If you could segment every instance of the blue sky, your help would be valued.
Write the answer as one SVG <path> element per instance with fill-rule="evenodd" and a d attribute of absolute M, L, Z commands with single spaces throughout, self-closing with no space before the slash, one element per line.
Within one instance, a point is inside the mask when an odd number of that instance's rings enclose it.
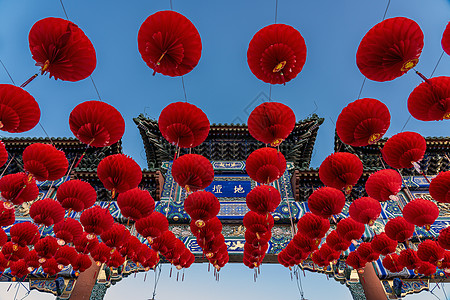
<path fill-rule="evenodd" d="M 335 1 L 294 1 L 278 0 L 278 22 L 288 24 L 299 30 L 305 39 L 308 53 L 305 66 L 300 74 L 285 86 L 273 86 L 272 99 L 289 105 L 295 112 L 297 120 L 303 119 L 313 112 L 326 119 L 319 131 L 312 163 L 312 167 L 318 167 L 323 159 L 333 151 L 334 123 L 343 107 L 357 99 L 364 76 L 356 68 L 355 55 L 359 42 L 367 31 L 382 19 L 388 1 L 349 0 Z M 65 0 L 64 3 L 70 20 L 79 25 L 91 40 L 97 52 L 97 68 L 92 75 L 103 101 L 115 106 L 122 114 L 127 125 L 123 141 L 124 152 L 134 158 L 142 167 L 146 167 L 145 155 L 139 133 L 132 119 L 142 112 L 156 119 L 167 104 L 184 99 L 181 79 L 158 75 L 152 77 L 152 72 L 142 60 L 137 49 L 137 32 L 142 22 L 152 13 L 169 8 L 169 1 L 109 1 Z M 203 109 L 212 123 L 246 122 L 249 113 L 245 110 L 262 93 L 269 94 L 269 86 L 256 78 L 250 71 L 246 62 L 246 53 L 249 41 L 259 29 L 274 22 L 275 0 L 245 1 L 181 1 L 173 0 L 173 8 L 190 19 L 197 28 L 202 38 L 203 50 L 199 65 L 184 77 L 188 101 Z M 185 293 L 186 298 L 206 298 L 214 292 L 215 299 L 225 299 L 240 294 L 250 298 L 271 299 L 275 296 L 294 298 L 299 296 L 294 284 L 290 282 L 288 272 L 280 266 L 266 266 L 259 281 L 254 285 L 250 272 L 240 265 L 226 266 L 220 283 L 215 283 L 202 264 L 187 271 L 187 278 L 192 278 L 192 283 L 177 283 L 166 275 L 162 277 L 158 295 L 160 299 L 174 298 L 172 293 Z M 20 84 L 37 71 L 28 48 L 28 31 L 36 21 L 49 16 L 65 18 L 59 0 L 36 1 L 28 0 L 0 1 L 0 58 L 8 69 L 16 83 Z M 26 88 L 39 102 L 42 114 L 41 122 L 50 136 L 72 136 L 68 124 L 69 112 L 82 101 L 98 99 L 90 79 L 74 83 L 51 80 L 40 76 Z M 427 77 L 431 74 L 442 51 L 440 40 L 450 15 L 449 1 L 394 0 L 389 7 L 386 17 L 403 16 L 416 20 L 425 34 L 425 46 L 417 68 Z M 409 116 L 406 106 L 408 95 L 422 80 L 411 72 L 400 78 L 384 83 L 366 81 L 361 97 L 374 97 L 385 103 L 391 111 L 392 118 L 387 137 L 400 132 Z M 350 299 L 348 289 L 324 276 L 307 273 L 304 283 L 306 299 L 322 299 L 329 297 L 319 293 L 329 292 L 341 299 Z M 147 280 L 129 278 L 110 289 L 105 299 L 122 299 L 119 294 L 125 292 L 142 293 L 135 299 L 147 299 L 152 274 Z M 422 122 L 412 118 L 404 129 L 418 132 L 425 136 L 449 136 L 449 131 L 447 122 Z M 449 75 L 450 59 L 445 53 L 434 75 Z M 28 133 L 2 136 L 44 136 L 42 129 L 38 126 Z M 0 83 L 10 83 L 8 75 L 0 68 Z M 433 296 L 423 293 L 408 299 L 423 299 Z M 0 299 L 11 299 L 7 296 L 0 294 Z"/>

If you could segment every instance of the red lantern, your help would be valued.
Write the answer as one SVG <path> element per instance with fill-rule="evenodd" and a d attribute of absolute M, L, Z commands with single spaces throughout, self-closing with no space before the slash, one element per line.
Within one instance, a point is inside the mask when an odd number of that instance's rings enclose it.
<path fill-rule="evenodd" d="M 282 153 L 273 148 L 264 147 L 266 148 L 261 148 L 254 151 L 249 155 L 246 161 L 246 170 L 251 179 L 255 180 L 256 182 L 264 184 L 268 184 L 278 179 L 282 176 L 285 171 L 286 167 L 286 161 Z"/>
<path fill-rule="evenodd" d="M 382 233 L 377 235 L 376 235 L 371 242 L 371 246 L 374 251 L 378 252 L 385 256 L 389 254 L 394 253 L 396 250 L 397 245 L 397 241 L 393 240 L 387 236 L 385 232 Z"/>
<path fill-rule="evenodd" d="M 265 215 L 271 212 L 274 212 L 277 207 L 281 201 L 281 197 L 279 191 L 275 188 L 271 186 L 265 185 L 259 185 L 254 188 L 247 194 L 246 199 L 246 203 L 250 210 L 262 215 Z"/>
<path fill-rule="evenodd" d="M 264 102 L 255 108 L 251 113 L 248 119 L 248 128 L 250 135 L 259 141 L 265 144 L 269 144 L 274 147 L 279 145 L 282 141 L 286 139 L 295 127 L 295 115 L 291 108 L 281 103 L 275 102 Z"/>
<path fill-rule="evenodd" d="M 367 194 L 371 197 L 381 202 L 389 200 L 395 200 L 397 193 L 401 190 L 402 180 L 401 175 L 397 171 L 390 169 L 384 169 L 374 173 L 370 175 L 366 182 L 365 187 Z"/>
<path fill-rule="evenodd" d="M 59 246 L 57 242 L 56 238 L 55 238 L 51 236 L 46 236 L 38 241 L 35 245 L 34 250 L 36 250 L 38 256 L 40 257 L 39 262 L 42 263 L 46 261 L 48 259 L 53 257 L 57 250 Z"/>
<path fill-rule="evenodd" d="M 8 237 L 6 233 L 2 228 L 0 231 L 0 247 L 4 245 L 8 240 Z"/>
<path fill-rule="evenodd" d="M 441 266 L 441 262 L 444 257 L 444 254 L 445 250 L 441 247 L 439 245 L 436 241 L 430 240 L 425 240 L 418 245 L 417 255 L 420 260 L 425 261 L 431 263 L 440 267 Z"/>
<path fill-rule="evenodd" d="M 417 269 L 419 266 L 420 260 L 417 255 L 416 251 L 415 251 L 411 249 L 405 249 L 400 252 L 399 259 L 400 264 L 406 267 L 407 269 L 412 270 Z"/>
<path fill-rule="evenodd" d="M 119 141 L 123 136 L 125 129 L 125 123 L 121 114 L 113 106 L 101 101 L 85 101 L 75 107 L 70 114 L 69 121 L 70 129 L 75 136 L 83 143 L 93 147 L 102 147 L 109 146 Z"/>
<path fill-rule="evenodd" d="M 77 212 L 81 212 L 85 209 L 90 208 L 95 202 L 97 198 L 97 194 L 94 188 L 87 182 L 79 180 L 70 180 L 61 184 L 57 191 L 56 199 L 60 202 L 64 209 L 72 210 Z"/>
<path fill-rule="evenodd" d="M 271 214 L 264 216 L 262 216 L 254 212 L 250 211 L 245 214 L 245 215 L 243 219 L 243 225 L 245 226 L 246 230 L 248 230 L 255 233 L 260 233 L 262 234 L 269 231 L 273 228 L 274 224 L 274 220 Z"/>
<path fill-rule="evenodd" d="M 323 258 L 321 251 L 319 250 L 317 250 L 312 253 L 311 258 L 314 263 L 320 267 L 326 267 L 328 264 L 329 266 L 330 261 L 328 261 L 324 256 Z"/>
<path fill-rule="evenodd" d="M 437 201 L 443 203 L 450 203 L 450 171 L 445 171 L 447 172 L 441 172 L 434 178 L 432 180 L 429 186 L 429 192 L 432 198 Z"/>
<path fill-rule="evenodd" d="M 26 246 L 21 246 L 15 245 L 11 242 L 6 242 L 2 247 L 1 251 L 7 261 L 19 261 L 17 260 L 22 259 L 28 254 L 29 250 L 30 249 Z"/>
<path fill-rule="evenodd" d="M 79 253 L 88 254 L 94 249 L 96 248 L 99 243 L 97 237 L 92 235 L 85 232 L 83 232 L 83 234 L 81 238 L 77 240 L 74 241 L 74 245 L 76 249 Z"/>
<path fill-rule="evenodd" d="M 394 168 L 400 169 L 403 168 L 409 168 L 413 167 L 416 163 L 422 159 L 425 153 L 426 149 L 426 142 L 424 138 L 419 134 L 414 132 L 402 132 L 395 135 L 388 139 L 383 148 L 382 151 L 383 158 L 388 165 Z"/>
<path fill-rule="evenodd" d="M 192 148 L 201 144 L 208 136 L 210 128 L 210 123 L 205 113 L 200 109 L 194 105 L 186 102 L 176 102 L 170 104 L 163 109 L 160 115 L 158 122 L 159 128 L 162 135 L 168 142 L 182 148 Z"/>
<path fill-rule="evenodd" d="M 27 131 L 35 127 L 38 123 L 41 115 L 39 105 L 29 93 L 21 88 L 13 85 L 5 84 L 0 84 L 0 129 L 12 133 L 18 133 Z"/>
<path fill-rule="evenodd" d="M 14 224 L 15 220 L 15 211 L 14 207 L 13 207 L 7 203 L 2 201 L 0 201 L 0 226 L 8 226 Z"/>
<path fill-rule="evenodd" d="M 298 232 L 316 241 L 317 244 L 319 244 L 321 238 L 323 238 L 330 227 L 330 224 L 328 220 L 310 213 L 305 213 L 299 220 L 297 224 Z"/>
<path fill-rule="evenodd" d="M 23 161 L 23 166 L 24 170 L 32 174 L 37 180 L 42 181 L 49 180 L 51 181 L 58 180 L 66 174 L 68 167 L 68 161 L 63 151 L 56 149 L 53 145 L 38 143 L 34 143 L 25 148 L 22 155 Z"/>
<path fill-rule="evenodd" d="M 108 155 L 103 159 L 100 162 L 97 169 L 97 174 L 100 180 L 106 189 L 111 190 L 113 194 L 112 196 L 114 199 L 115 192 L 122 193 L 138 186 L 142 179 L 142 172 L 138 164 L 130 157 L 123 154 Z"/>
<path fill-rule="evenodd" d="M 37 226 L 30 222 L 25 222 L 21 223 L 15 223 L 10 229 L 11 242 L 20 246 L 34 245 L 40 238 L 40 234 Z"/>
<path fill-rule="evenodd" d="M 197 30 L 190 20 L 178 13 L 173 11 L 160 11 L 151 15 L 144 21 L 139 30 L 138 37 L 138 47 L 141 55 L 146 64 L 156 72 L 173 77 L 187 74 L 197 65 L 201 55 L 202 46 L 200 36 Z"/>
<path fill-rule="evenodd" d="M 28 268 L 27 268 L 29 272 L 31 272 L 35 269 L 39 268 L 40 264 L 39 262 L 39 258 L 37 254 L 36 250 L 32 249 L 34 250 L 30 250 L 24 258 Z"/>
<path fill-rule="evenodd" d="M 446 227 L 439 232 L 438 242 L 441 247 L 447 250 L 450 250 L 450 227 Z"/>
<path fill-rule="evenodd" d="M 438 121 L 450 118 L 450 77 L 442 76 L 440 77 L 431 78 L 417 86 L 410 94 L 408 100 L 408 110 L 413 117 L 422 121 Z"/>
<path fill-rule="evenodd" d="M 136 253 L 139 249 L 142 243 L 140 241 L 136 236 L 130 236 L 130 237 L 122 246 L 119 251 L 120 251 L 121 255 L 130 258 L 132 258 Z"/>
<path fill-rule="evenodd" d="M 376 200 L 370 197 L 363 197 L 353 201 L 349 208 L 349 214 L 355 221 L 372 226 L 375 222 L 375 221 L 379 216 L 381 212 L 381 207 L 380 203 Z"/>
<path fill-rule="evenodd" d="M 288 25 L 282 24 L 273 24 L 265 27 L 258 31 L 253 37 L 249 44 L 247 55 L 247 61 L 251 71 L 257 78 L 267 83 L 274 84 L 284 84 L 295 78 L 302 69 L 306 60 L 306 47 L 304 39 L 296 29 Z"/>
<path fill-rule="evenodd" d="M 65 218 L 64 220 L 54 225 L 53 229 L 55 236 L 58 240 L 58 244 L 61 245 L 67 244 L 77 240 L 81 238 L 83 234 L 83 228 L 80 223 L 76 220 L 71 218 Z"/>
<path fill-rule="evenodd" d="M 50 226 L 57 223 L 62 221 L 64 219 L 65 211 L 59 202 L 49 198 L 47 198 L 34 202 L 31 206 L 29 212 L 30 216 L 35 223 L 44 225 L 45 226 Z"/>
<path fill-rule="evenodd" d="M 42 263 L 42 268 L 44 272 L 45 273 L 49 276 L 53 276 L 62 270 L 63 266 L 57 263 L 57 262 L 53 257 L 46 260 L 46 261 Z"/>
<path fill-rule="evenodd" d="M 371 243 L 367 242 L 362 242 L 358 247 L 356 251 L 363 260 L 367 262 L 371 262 L 376 260 L 379 258 L 380 254 L 380 253 L 375 251 L 371 246 Z"/>
<path fill-rule="evenodd" d="M 164 256 L 172 250 L 176 245 L 176 240 L 178 240 L 174 234 L 170 231 L 164 231 L 159 237 L 154 239 L 152 244 L 151 246 L 154 251 L 159 252 Z"/>
<path fill-rule="evenodd" d="M 78 255 L 78 254 L 74 248 L 67 245 L 64 245 L 57 250 L 54 256 L 58 264 L 65 266 L 72 264 Z"/>
<path fill-rule="evenodd" d="M 116 250 L 115 250 L 108 259 L 107 264 L 110 267 L 117 268 L 125 263 L 125 258 Z"/>
<path fill-rule="evenodd" d="M 360 256 L 357 251 L 352 251 L 348 256 L 346 260 L 346 264 L 357 270 L 358 270 L 358 272 L 362 273 L 365 266 L 367 262 L 363 259 Z"/>
<path fill-rule="evenodd" d="M 76 271 L 83 272 L 89 268 L 92 264 L 91 258 L 86 254 L 78 254 L 72 263 L 72 267 L 74 271 Z"/>
<path fill-rule="evenodd" d="M 420 261 L 418 266 L 416 270 L 417 272 L 418 273 L 423 275 L 424 276 L 431 276 L 435 274 L 436 272 L 436 266 L 428 262 Z"/>
<path fill-rule="evenodd" d="M 101 263 L 105 263 L 110 257 L 112 252 L 112 249 L 103 243 L 99 243 L 96 248 L 94 248 L 91 252 L 91 256 L 97 263 L 97 264 Z"/>
<path fill-rule="evenodd" d="M 389 81 L 401 76 L 417 64 L 424 44 L 423 40 L 424 36 L 418 24 L 412 20 L 404 17 L 396 17 L 384 20 L 373 27 L 368 31 L 360 43 L 356 56 L 356 62 L 359 69 L 363 75 L 372 80 L 377 81 Z"/>
<path fill-rule="evenodd" d="M 426 230 L 430 230 L 431 226 L 437 218 L 439 214 L 439 209 L 435 203 L 431 201 L 419 198 L 413 200 L 404 206 L 403 211 L 403 215 L 406 220 L 410 223 L 420 227 L 425 226 Z"/>
<path fill-rule="evenodd" d="M 399 259 L 399 256 L 395 253 L 394 253 L 386 256 L 382 261 L 383 266 L 388 270 L 393 273 L 397 273 L 402 271 L 404 267 L 401 263 Z"/>
<path fill-rule="evenodd" d="M 220 204 L 217 198 L 210 192 L 202 191 L 198 191 L 191 194 L 185 199 L 184 203 L 184 207 L 186 212 L 192 219 L 195 223 L 197 227 L 201 227 L 205 226 L 205 222 L 214 217 L 219 213 L 220 208 Z"/>
<path fill-rule="evenodd" d="M 17 280 L 17 278 L 21 278 L 29 274 L 28 268 L 26 262 L 22 259 L 15 262 L 11 263 L 10 268 L 11 275 L 15 277 L 12 278 L 13 281 Z"/>
<path fill-rule="evenodd" d="M 212 166 L 208 159 L 201 155 L 195 154 L 186 154 L 181 156 L 174 161 L 172 167 L 172 175 L 174 179 L 181 187 L 186 188 L 187 191 L 195 191 L 204 189 L 209 186 L 212 182 L 214 178 L 214 171 Z"/>
<path fill-rule="evenodd" d="M 123 216 L 126 218 L 130 218 L 136 221 L 142 218 L 150 215 L 153 211 L 155 207 L 155 201 L 147 190 L 143 190 L 138 188 L 135 188 L 120 194 L 117 199 L 117 203 Z"/>
<path fill-rule="evenodd" d="M 0 167 L 1 167 L 7 162 L 8 158 L 8 153 L 4 144 L 1 140 L 0 142 Z"/>
<path fill-rule="evenodd" d="M 326 243 L 334 250 L 339 252 L 346 251 L 349 247 L 351 245 L 351 241 L 345 240 L 344 238 L 340 237 L 336 230 L 332 230 L 327 236 L 326 239 Z"/>
<path fill-rule="evenodd" d="M 0 180 L 0 190 L 2 198 L 6 201 L 11 203 L 15 205 L 20 205 L 24 202 L 28 202 L 36 199 L 39 194 L 39 190 L 37 186 L 34 178 L 28 177 L 25 173 L 21 172 L 19 173 L 11 174 L 3 176 Z"/>
<path fill-rule="evenodd" d="M 329 218 L 333 215 L 340 214 L 342 210 L 345 205 L 345 197 L 343 193 L 339 190 L 331 187 L 321 187 L 313 192 L 308 199 L 308 207 L 311 211 L 313 213 L 324 218 Z"/>
<path fill-rule="evenodd" d="M 167 218 L 159 212 L 155 211 L 147 217 L 139 219 L 135 224 L 135 227 L 138 233 L 148 240 L 151 245 L 153 239 L 158 238 L 163 232 L 168 231 L 169 224 Z"/>
<path fill-rule="evenodd" d="M 344 239 L 351 242 L 353 240 L 357 240 L 361 238 L 365 230 L 365 226 L 363 224 L 356 221 L 350 217 L 348 217 L 338 222 L 340 223 L 337 224 L 336 230 L 339 236 Z"/>
<path fill-rule="evenodd" d="M 80 221 L 83 226 L 85 231 L 89 234 L 88 239 L 92 239 L 96 235 L 101 235 L 105 230 L 106 232 L 114 224 L 114 220 L 110 213 L 108 209 L 104 209 L 99 206 L 94 206 L 82 212 L 80 217 Z"/>
<path fill-rule="evenodd" d="M 450 22 L 449 22 L 446 27 L 443 33 L 442 39 L 441 42 L 442 47 L 445 52 L 449 55 L 450 55 Z"/>
<path fill-rule="evenodd" d="M 115 248 L 119 249 L 123 244 L 127 242 L 131 235 L 127 228 L 123 225 L 121 224 L 115 223 L 106 231 L 105 231 L 101 234 L 101 238 L 104 243 L 109 247 L 111 248 Z"/>
<path fill-rule="evenodd" d="M 305 254 L 305 258 L 312 252 L 318 249 L 318 244 L 312 239 L 311 239 L 299 232 L 293 236 L 292 242 L 293 246 Z"/>
<path fill-rule="evenodd" d="M 351 189 L 357 182 L 361 176 L 363 171 L 363 166 L 361 160 L 355 155 L 350 153 L 344 152 L 338 152 L 330 155 L 323 161 L 319 168 L 319 174 L 320 180 L 326 185 L 338 189 L 345 189 L 345 193 L 350 193 Z"/>
<path fill-rule="evenodd" d="M 193 235 L 197 238 L 197 242 L 199 246 L 203 248 L 211 241 L 222 232 L 222 224 L 217 217 L 214 217 L 205 222 L 205 226 L 200 228 L 196 225 L 196 221 L 193 219 L 190 223 L 190 228 Z M 248 233 L 256 237 L 255 233 L 249 232 L 251 231 L 246 231 L 246 234 Z M 246 242 L 248 240 L 246 235 Z"/>
<path fill-rule="evenodd" d="M 415 229 L 414 225 L 405 220 L 403 217 L 398 217 L 391 219 L 386 223 L 385 228 L 385 232 L 388 237 L 398 242 L 403 242 L 407 240 L 412 237 Z"/>
<path fill-rule="evenodd" d="M 391 117 L 387 106 L 378 100 L 370 98 L 363 98 L 355 101 L 346 106 L 339 115 L 336 124 L 336 130 L 338 135 L 342 142 L 349 145 L 358 147 L 362 146 L 366 146 L 374 143 L 381 139 L 389 127 Z"/>
<path fill-rule="evenodd" d="M 80 28 L 70 21 L 58 18 L 49 17 L 36 22 L 31 29 L 29 33 L 29 47 L 37 66 L 41 66 L 41 73 L 47 72 L 50 73 L 50 77 L 67 81 L 78 81 L 86 78 L 91 75 L 96 66 L 96 57 L 95 50 L 91 42 Z"/>

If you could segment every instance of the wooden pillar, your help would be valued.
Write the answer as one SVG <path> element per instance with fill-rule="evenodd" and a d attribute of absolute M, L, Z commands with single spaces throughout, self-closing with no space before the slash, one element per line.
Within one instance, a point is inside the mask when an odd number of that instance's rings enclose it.
<path fill-rule="evenodd" d="M 69 299 L 72 300 L 89 300 L 91 295 L 92 290 L 95 284 L 100 270 L 100 266 L 97 266 L 96 262 L 90 257 L 92 264 L 90 268 L 80 274 L 80 276 L 78 277 L 74 288 Z"/>
<path fill-rule="evenodd" d="M 385 291 L 381 284 L 381 282 L 378 277 L 375 271 L 372 263 L 367 263 L 364 269 L 364 273 L 360 274 L 359 275 L 360 282 L 364 290 L 365 295 L 367 300 L 383 300 L 387 299 Z"/>

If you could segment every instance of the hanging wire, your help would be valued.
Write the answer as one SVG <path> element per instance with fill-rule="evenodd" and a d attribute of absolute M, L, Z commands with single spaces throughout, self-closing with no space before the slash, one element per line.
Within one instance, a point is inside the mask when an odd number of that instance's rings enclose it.
<path fill-rule="evenodd" d="M 270 84 L 269 91 L 269 95 L 268 99 L 269 97 L 269 102 L 271 102 L 271 98 L 272 88 L 272 84 Z"/>
<path fill-rule="evenodd" d="M 185 102 L 187 102 L 187 96 L 185 86 L 184 80 L 184 76 L 181 76 L 182 82 L 183 91 L 184 91 Z"/>
<path fill-rule="evenodd" d="M 173 10 L 173 7 L 172 0 L 170 0 L 170 10 Z"/>
<path fill-rule="evenodd" d="M 43 130 L 47 137 L 50 141 L 50 142 L 53 146 L 53 142 L 52 140 L 45 129 L 41 123 L 42 122 L 37 123 L 39 124 L 42 130 Z"/>
<path fill-rule="evenodd" d="M 299 299 L 303 300 L 307 300 L 304 297 L 304 291 L 302 286 L 301 277 L 299 274 L 299 269 L 301 268 L 297 265 L 295 270 L 294 271 L 296 279 L 296 284 L 299 291 L 301 298 Z"/>
<path fill-rule="evenodd" d="M 162 265 L 163 264 L 159 263 L 155 270 L 155 275 L 154 288 L 151 300 L 155 300 L 156 293 L 156 289 L 160 278 L 161 273 Z"/>
<path fill-rule="evenodd" d="M 3 67 L 10 79 L 14 86 L 15 85 L 16 85 L 12 77 L 4 64 L 0 58 L 0 63 L 1 63 Z"/>
<path fill-rule="evenodd" d="M 388 0 L 388 4 L 387 5 L 383 16 L 383 20 L 385 20 L 388 9 L 390 5 L 390 2 L 392 1 Z"/>
<path fill-rule="evenodd" d="M 69 20 L 66 10 L 62 1 L 63 0 L 60 0 L 60 1 L 62 8 L 67 20 Z"/>
<path fill-rule="evenodd" d="M 433 76 L 442 58 L 444 54 L 444 52 L 443 50 L 432 72 L 430 76 L 431 77 Z"/>
<path fill-rule="evenodd" d="M 410 120 L 411 119 L 411 115 L 410 114 L 407 120 L 403 126 L 400 132 L 404 132 L 403 131 L 407 124 Z"/>
<path fill-rule="evenodd" d="M 275 11 L 275 15 L 274 24 L 277 24 L 277 20 L 278 6 L 278 0 L 276 0 Z"/>

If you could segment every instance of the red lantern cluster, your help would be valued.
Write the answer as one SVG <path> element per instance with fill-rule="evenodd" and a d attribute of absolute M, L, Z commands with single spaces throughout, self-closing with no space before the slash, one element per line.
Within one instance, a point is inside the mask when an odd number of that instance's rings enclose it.
<path fill-rule="evenodd" d="M 244 256 L 243 261 L 246 266 L 252 269 L 260 266 L 265 256 L 266 252 L 268 248 L 268 242 L 271 236 L 271 231 L 274 225 L 274 220 L 271 214 L 261 215 L 255 212 L 249 210 L 244 217 L 243 222 L 246 229 L 246 239 L 244 247 Z"/>

